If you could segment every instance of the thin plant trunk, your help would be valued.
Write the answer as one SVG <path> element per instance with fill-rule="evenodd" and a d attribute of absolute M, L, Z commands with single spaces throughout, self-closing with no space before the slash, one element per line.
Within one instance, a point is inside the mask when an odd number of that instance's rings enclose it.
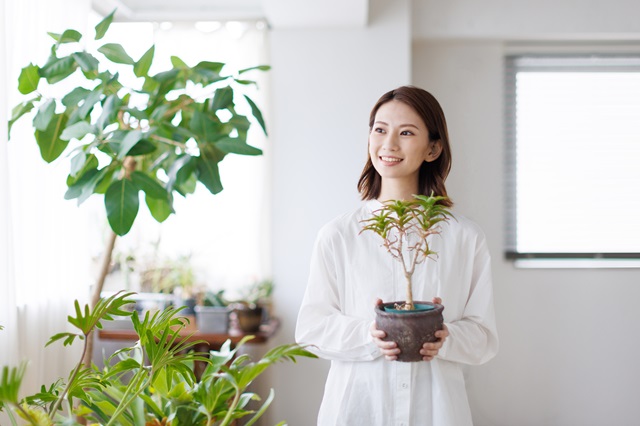
<path fill-rule="evenodd" d="M 412 274 L 406 273 L 405 271 L 405 277 L 407 281 L 407 285 L 406 304 L 406 310 L 413 310 L 414 308 L 413 296 L 412 291 Z"/>
<path fill-rule="evenodd" d="M 106 249 L 104 253 L 101 270 L 90 301 L 90 306 L 92 310 L 100 299 L 103 287 L 110 268 L 113 252 L 117 235 L 110 229 L 110 234 Z M 92 330 L 87 337 L 87 349 L 84 355 L 83 361 L 83 365 L 90 368 L 92 358 L 94 343 L 94 333 Z"/>

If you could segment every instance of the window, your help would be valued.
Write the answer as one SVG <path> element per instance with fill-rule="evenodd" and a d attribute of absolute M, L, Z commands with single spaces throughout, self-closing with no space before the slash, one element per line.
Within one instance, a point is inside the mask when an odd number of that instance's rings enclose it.
<path fill-rule="evenodd" d="M 573 57 L 507 56 L 506 67 L 507 207 L 507 259 L 640 259 L 640 56 L 577 56 Z"/>

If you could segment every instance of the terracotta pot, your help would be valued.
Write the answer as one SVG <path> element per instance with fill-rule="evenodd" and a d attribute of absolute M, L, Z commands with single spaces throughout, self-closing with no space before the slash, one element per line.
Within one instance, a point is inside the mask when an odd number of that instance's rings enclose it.
<path fill-rule="evenodd" d="M 422 356 L 419 352 L 424 343 L 436 341 L 435 332 L 443 328 L 443 318 L 442 313 L 444 309 L 443 305 L 428 302 L 416 301 L 414 305 L 426 305 L 433 308 L 429 310 L 395 311 L 391 312 L 384 310 L 389 308 L 392 309 L 397 304 L 401 304 L 405 302 L 394 302 L 384 303 L 375 307 L 377 328 L 386 332 L 387 336 L 384 340 L 397 342 L 400 352 L 397 360 L 403 362 L 413 362 L 422 360 Z"/>

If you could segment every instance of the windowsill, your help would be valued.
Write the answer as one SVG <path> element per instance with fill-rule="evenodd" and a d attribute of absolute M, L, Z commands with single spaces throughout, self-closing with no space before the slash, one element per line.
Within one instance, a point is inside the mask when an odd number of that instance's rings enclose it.
<path fill-rule="evenodd" d="M 640 268 L 640 259 L 543 259 L 540 258 L 536 259 L 518 259 L 513 261 L 514 267 L 522 269 L 602 269 L 607 268 L 611 269 L 634 268 Z"/>

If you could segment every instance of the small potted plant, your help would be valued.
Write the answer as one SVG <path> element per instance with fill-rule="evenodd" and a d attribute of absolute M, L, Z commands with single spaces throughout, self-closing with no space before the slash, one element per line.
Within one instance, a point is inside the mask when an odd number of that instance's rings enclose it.
<path fill-rule="evenodd" d="M 210 291 L 206 292 L 201 303 L 195 306 L 196 323 L 199 332 L 210 333 L 224 334 L 228 332 L 229 324 L 229 319 L 230 309 L 228 301 L 224 297 L 224 289 L 214 293 Z"/>
<path fill-rule="evenodd" d="M 444 306 L 429 302 L 413 301 L 412 276 L 417 265 L 437 254 L 430 247 L 430 236 L 439 234 L 440 230 L 439 224 L 453 215 L 440 202 L 447 197 L 430 195 L 430 196 L 415 195 L 412 200 L 392 200 L 385 202 L 381 208 L 373 212 L 373 216 L 363 221 L 362 232 L 371 231 L 382 237 L 382 245 L 393 258 L 401 263 L 406 281 L 406 300 L 379 304 L 375 307 L 377 328 L 386 332 L 386 340 L 396 342 L 401 352 L 398 357 L 398 361 L 409 362 L 421 360 L 420 349 L 425 342 L 432 342 L 436 340 L 435 331 L 442 329 L 443 321 L 442 313 Z"/>
<path fill-rule="evenodd" d="M 239 329 L 245 332 L 258 332 L 261 324 L 268 318 L 271 301 L 270 300 L 273 289 L 273 281 L 268 279 L 256 281 L 246 289 L 241 300 L 234 304 L 234 312 L 237 318 Z"/>

